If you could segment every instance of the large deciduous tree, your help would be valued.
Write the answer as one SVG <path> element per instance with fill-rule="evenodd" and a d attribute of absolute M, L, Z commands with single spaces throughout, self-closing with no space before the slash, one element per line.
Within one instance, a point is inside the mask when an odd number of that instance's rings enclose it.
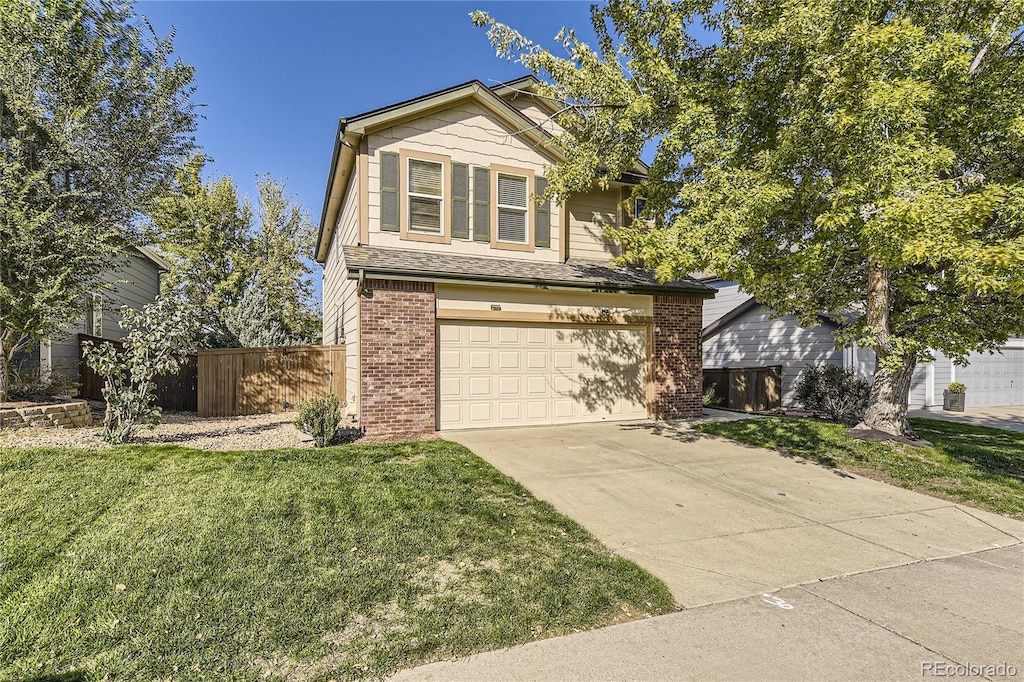
<path fill-rule="evenodd" d="M 136 19 L 127 5 L 103 0 L 6 0 L 0 4 L 0 401 L 6 400 L 9 363 L 18 350 L 61 331 L 64 325 L 82 314 L 84 296 L 134 236 L 131 226 L 159 186 L 192 149 L 196 118 L 191 99 L 193 68 L 172 59 L 172 39 L 158 37 L 149 25 Z"/>
<path fill-rule="evenodd" d="M 913 438 L 906 416 L 911 374 L 936 349 L 962 363 L 969 352 L 993 349 L 1024 330 L 1024 2 L 1017 0 L 881 2 L 875 0 L 719 1 L 613 0 L 591 12 L 599 44 L 593 49 L 565 30 L 559 38 L 569 55 L 560 58 L 485 14 L 473 13 L 501 55 L 514 58 L 548 80 L 540 92 L 566 108 L 558 119 L 567 131 L 555 141 L 569 158 L 550 173 L 550 189 L 556 196 L 609 181 L 628 169 L 649 141 L 658 146 L 648 179 L 636 190 L 645 197 L 644 218 L 616 232 L 625 245 L 625 258 L 654 268 L 663 279 L 703 269 L 736 280 L 762 303 L 811 325 L 819 313 L 834 313 L 852 321 L 837 333 L 837 343 L 856 341 L 875 350 L 877 362 L 863 427 Z"/>
<path fill-rule="evenodd" d="M 248 200 L 241 197 L 232 177 L 202 180 L 206 159 L 198 153 L 180 168 L 164 195 L 155 202 L 148 237 L 159 246 L 172 267 L 165 280 L 167 289 L 197 312 L 204 347 L 263 345 L 269 339 L 287 339 L 292 343 L 311 343 L 320 336 L 319 315 L 314 311 L 311 272 L 307 256 L 313 249 L 314 230 L 300 203 L 288 197 L 284 184 L 267 175 L 257 179 L 257 209 L 254 213 Z M 242 331 L 240 320 L 254 321 L 260 315 L 272 317 L 281 328 L 264 334 Z M 242 311 L 247 296 L 260 303 L 260 311 Z"/>

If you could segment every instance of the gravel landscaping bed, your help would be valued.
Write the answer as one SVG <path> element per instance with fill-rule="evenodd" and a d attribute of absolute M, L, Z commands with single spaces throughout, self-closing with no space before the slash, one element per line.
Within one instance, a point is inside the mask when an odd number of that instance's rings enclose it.
<path fill-rule="evenodd" d="M 294 412 L 272 414 L 216 418 L 200 418 L 192 413 L 167 413 L 163 415 L 162 423 L 151 429 L 141 429 L 135 442 L 141 444 L 174 444 L 202 450 L 254 450 L 311 447 L 312 441 L 293 426 Z M 55 446 L 100 449 L 109 447 L 102 439 L 100 427 L 91 427 L 60 429 L 26 428 L 14 429 L 0 429 L 0 447 L 26 447 Z"/>

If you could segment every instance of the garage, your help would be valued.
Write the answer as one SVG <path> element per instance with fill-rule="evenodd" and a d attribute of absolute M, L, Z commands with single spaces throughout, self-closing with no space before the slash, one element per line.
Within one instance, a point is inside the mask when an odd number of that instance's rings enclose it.
<path fill-rule="evenodd" d="M 954 367 L 955 379 L 967 385 L 966 406 L 970 408 L 975 407 L 1002 406 L 1024 404 L 1024 348 L 1003 348 L 1000 353 L 974 353 L 969 356 L 970 364 L 964 367 Z"/>
<path fill-rule="evenodd" d="M 648 328 L 643 326 L 450 321 L 439 322 L 439 425 L 442 430 L 512 426 L 532 426 L 584 422 L 647 419 Z"/>

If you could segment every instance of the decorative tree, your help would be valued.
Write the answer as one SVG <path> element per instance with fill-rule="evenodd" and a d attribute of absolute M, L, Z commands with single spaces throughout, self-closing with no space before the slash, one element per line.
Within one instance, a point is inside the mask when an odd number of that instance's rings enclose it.
<path fill-rule="evenodd" d="M 167 289 L 194 307 L 200 320 L 203 346 L 247 346 L 227 328 L 228 311 L 237 310 L 246 292 L 256 286 L 265 293 L 272 308 L 281 312 L 280 320 L 287 337 L 302 343 L 311 343 L 320 336 L 320 316 L 314 309 L 308 254 L 312 252 L 314 232 L 308 217 L 299 203 L 286 197 L 284 184 L 265 175 L 258 180 L 258 223 L 254 225 L 254 216 L 247 199 L 240 202 L 237 188 L 230 176 L 203 182 L 204 158 L 197 154 L 178 171 L 175 180 L 153 210 L 149 234 L 167 256 L 173 267 L 166 279 Z"/>
<path fill-rule="evenodd" d="M 111 443 L 118 444 L 130 441 L 139 427 L 159 423 L 160 409 L 155 406 L 155 377 L 177 372 L 194 345 L 195 321 L 189 310 L 178 305 L 171 299 L 162 297 L 140 310 L 123 307 L 121 325 L 128 333 L 121 340 L 122 347 L 119 351 L 112 343 L 105 342 L 95 345 L 86 341 L 82 352 L 86 363 L 106 380 L 102 391 L 106 404 L 104 423 L 104 439 Z"/>
<path fill-rule="evenodd" d="M 811 325 L 819 313 L 853 313 L 853 320 L 837 333 L 837 343 L 857 342 L 873 349 L 878 360 L 862 427 L 914 438 L 905 414 L 914 367 L 936 349 L 962 363 L 969 352 L 993 349 L 1024 330 L 1024 53 L 1021 42 L 1024 2 L 1013 0 L 894 2 L 827 0 L 781 3 L 760 0 L 611 1 L 591 13 L 599 44 L 596 51 L 565 30 L 558 36 L 569 55 L 561 59 L 483 13 L 472 14 L 500 53 L 551 79 L 538 93 L 557 102 L 564 131 L 554 142 L 569 158 L 549 174 L 549 192 L 557 196 L 607 183 L 629 169 L 649 141 L 658 146 L 648 179 L 633 191 L 645 199 L 642 217 L 614 233 L 625 245 L 625 259 L 654 268 L 663 280 L 702 269 L 732 279 L 778 314 L 792 314 Z"/>
<path fill-rule="evenodd" d="M 137 235 L 128 227 L 192 147 L 196 118 L 191 102 L 193 68 L 172 60 L 172 38 L 158 38 L 148 24 L 140 24 L 123 4 L 100 0 L 6 0 L 0 4 L 0 402 L 6 400 L 9 365 L 16 351 L 56 333 L 81 313 L 85 295 L 93 291 L 101 274 Z"/>
<path fill-rule="evenodd" d="M 161 284 L 195 311 L 200 329 L 202 346 L 213 347 L 237 345 L 222 320 L 224 311 L 238 304 L 254 273 L 250 246 L 253 215 L 247 200 L 240 202 L 238 189 L 230 176 L 204 182 L 202 176 L 206 160 L 200 152 L 190 158 L 176 173 L 173 181 L 156 201 L 150 216 L 149 238 L 157 245 L 172 267 Z"/>
<path fill-rule="evenodd" d="M 258 277 L 246 290 L 238 304 L 227 311 L 223 317 L 225 327 L 233 339 L 242 347 L 262 347 L 295 345 L 285 329 L 283 311 L 271 304 L 268 293 Z"/>

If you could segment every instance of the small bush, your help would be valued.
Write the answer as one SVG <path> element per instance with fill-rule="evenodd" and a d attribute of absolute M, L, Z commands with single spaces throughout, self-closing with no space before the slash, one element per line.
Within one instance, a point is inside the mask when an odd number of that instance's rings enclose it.
<path fill-rule="evenodd" d="M 714 407 L 720 404 L 720 400 L 716 394 L 717 384 L 712 384 L 702 393 L 702 405 L 705 407 Z"/>
<path fill-rule="evenodd" d="M 796 398 L 805 409 L 823 416 L 832 421 L 845 424 L 856 423 L 858 416 L 867 406 L 870 388 L 867 382 L 856 377 L 852 371 L 832 365 L 809 366 L 800 375 L 795 388 Z"/>
<path fill-rule="evenodd" d="M 122 349 L 118 349 L 106 341 L 95 344 L 86 341 L 82 350 L 85 363 L 104 378 L 105 384 L 102 392 L 106 405 L 103 427 L 103 437 L 110 444 L 121 444 L 130 441 L 141 426 L 153 426 L 160 421 L 160 409 L 155 404 L 156 377 L 177 372 L 185 359 L 193 342 L 196 326 L 192 311 L 169 298 L 161 296 L 138 311 L 124 305 L 121 310 L 121 328 L 127 332 L 121 341 Z"/>
<path fill-rule="evenodd" d="M 74 382 L 58 372 L 52 371 L 46 373 L 42 372 L 37 364 L 27 364 L 11 371 L 9 378 L 9 400 L 16 401 L 37 401 L 42 402 L 50 400 L 57 396 L 71 396 L 76 394 L 78 385 Z"/>
<path fill-rule="evenodd" d="M 329 446 L 337 436 L 341 419 L 338 395 L 329 395 L 322 398 L 313 398 L 299 405 L 299 415 L 294 423 L 298 430 L 313 437 L 315 446 L 319 448 Z"/>
<path fill-rule="evenodd" d="M 950 393 L 966 393 L 966 385 L 960 382 L 952 382 L 947 385 L 947 391 Z"/>

